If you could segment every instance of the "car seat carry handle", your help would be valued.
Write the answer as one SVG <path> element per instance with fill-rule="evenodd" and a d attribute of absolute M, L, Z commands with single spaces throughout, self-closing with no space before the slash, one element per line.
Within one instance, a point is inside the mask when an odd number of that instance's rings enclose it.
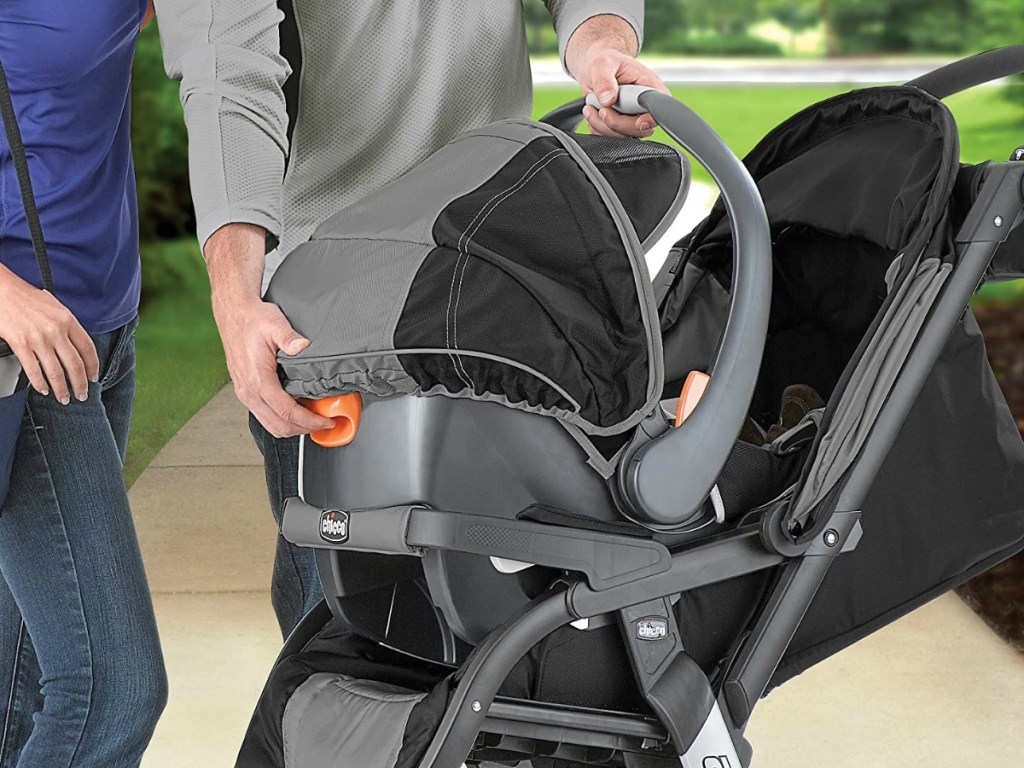
<path fill-rule="evenodd" d="M 540 121 L 568 133 L 575 132 L 583 120 L 582 110 L 586 106 L 591 106 L 600 110 L 603 106 L 595 94 L 591 93 L 584 98 L 580 98 L 559 107 L 543 116 Z M 615 110 L 623 114 L 639 115 L 648 111 L 640 106 L 637 100 L 641 93 L 650 89 L 646 86 L 630 85 L 620 85 L 618 101 L 614 106 Z"/>
<path fill-rule="evenodd" d="M 767 333 L 772 291 L 772 249 L 769 222 L 759 190 L 746 167 L 704 120 L 675 98 L 650 88 L 622 86 L 616 110 L 649 112 L 665 132 L 705 167 L 718 185 L 732 225 L 733 271 L 729 313 L 715 358 L 707 374 L 711 379 L 698 405 L 678 428 L 666 429 L 660 408 L 636 432 L 620 463 L 619 484 L 622 496 L 639 522 L 654 528 L 680 527 L 698 516 L 732 450 L 747 415 L 759 373 Z"/>
<path fill-rule="evenodd" d="M 943 99 L 974 87 L 1009 76 L 1024 73 L 1024 44 L 1020 44 L 992 50 L 962 59 L 932 71 L 907 83 L 908 86 L 916 87 L 938 98 Z"/>
<path fill-rule="evenodd" d="M 627 115 L 638 115 L 646 113 L 647 109 L 640 105 L 639 99 L 642 94 L 653 89 L 647 86 L 633 85 L 620 85 L 617 100 L 613 107 L 615 111 Z M 585 104 L 599 110 L 604 106 L 595 93 L 589 93 L 585 99 Z"/>
<path fill-rule="evenodd" d="M 582 111 L 587 101 L 581 97 L 556 108 L 540 118 L 540 122 L 548 124 L 564 132 L 569 133 L 574 133 L 583 121 Z"/>

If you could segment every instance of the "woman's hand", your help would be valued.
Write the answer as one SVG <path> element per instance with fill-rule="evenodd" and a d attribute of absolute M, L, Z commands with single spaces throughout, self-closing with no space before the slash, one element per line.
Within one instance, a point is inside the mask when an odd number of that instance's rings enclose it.
<path fill-rule="evenodd" d="M 94 343 L 71 312 L 52 295 L 29 284 L 5 268 L 0 267 L 0 337 L 6 341 L 21 364 L 33 388 L 45 396 L 52 392 L 57 400 L 67 406 L 73 394 L 80 402 L 88 399 L 88 383 L 98 381 L 99 363 Z"/>

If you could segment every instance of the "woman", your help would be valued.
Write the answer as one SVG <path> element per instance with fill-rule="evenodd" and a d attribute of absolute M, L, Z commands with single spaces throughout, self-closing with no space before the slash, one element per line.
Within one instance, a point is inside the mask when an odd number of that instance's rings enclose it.
<path fill-rule="evenodd" d="M 54 295 L 42 290 L 7 141 L 0 141 L 0 334 L 12 348 L 33 387 L 18 439 L 9 493 L 0 520 L 0 768 L 137 767 L 166 700 L 166 680 L 153 611 L 122 476 L 134 387 L 134 339 L 139 293 L 137 206 L 130 143 L 130 73 L 138 31 L 151 13 L 147 0 L 4 0 L 0 5 L 0 59 L 5 67 L 26 150 L 54 279 Z"/>

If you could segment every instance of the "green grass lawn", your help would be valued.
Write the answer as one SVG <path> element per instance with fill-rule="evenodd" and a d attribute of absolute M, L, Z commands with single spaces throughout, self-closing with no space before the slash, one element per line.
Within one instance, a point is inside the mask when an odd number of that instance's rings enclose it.
<path fill-rule="evenodd" d="M 143 265 L 174 265 L 175 285 L 144 304 L 136 338 L 137 360 L 137 390 L 128 455 L 125 470 L 126 482 L 130 485 L 164 445 L 196 411 L 204 405 L 229 380 L 223 353 L 210 310 L 209 288 L 203 263 L 195 240 L 146 244 L 143 249 Z"/>
<path fill-rule="evenodd" d="M 129 455 L 124 475 L 131 484 L 159 450 L 195 412 L 228 381 L 223 355 L 210 312 L 208 285 L 200 255 L 194 241 L 147 244 L 144 249 L 144 270 L 151 276 L 163 271 L 158 282 L 175 286 L 145 304 L 137 337 L 138 363 L 138 388 Z M 834 86 L 675 86 L 674 91 L 713 126 L 737 153 L 744 155 L 775 125 L 808 105 L 848 89 Z M 968 162 L 1006 159 L 1014 148 L 1024 142 L 1024 112 L 1003 101 L 996 89 L 978 89 L 951 99 L 951 106 L 961 125 L 963 159 Z M 539 116 L 579 95 L 575 86 L 538 87 L 535 98 L 535 115 Z M 1013 283 L 985 288 L 984 300 L 1024 301 L 1024 283 Z M 696 179 L 710 180 L 703 168 L 695 168 Z M 668 142 L 663 133 L 656 138 Z"/>
<path fill-rule="evenodd" d="M 674 94 L 701 115 L 740 156 L 747 154 L 769 130 L 798 111 L 820 100 L 847 91 L 849 87 L 789 85 L 767 86 L 704 86 L 671 85 Z M 988 160 L 1007 160 L 1014 149 L 1024 142 L 1024 110 L 1002 100 L 999 88 L 973 90 L 950 99 L 949 104 L 960 125 L 963 161 L 973 163 Z M 579 96 L 579 90 L 571 85 L 536 88 L 534 112 L 537 117 Z M 711 181 L 706 172 L 695 165 L 695 179 Z M 672 141 L 659 130 L 654 137 L 662 141 Z"/>

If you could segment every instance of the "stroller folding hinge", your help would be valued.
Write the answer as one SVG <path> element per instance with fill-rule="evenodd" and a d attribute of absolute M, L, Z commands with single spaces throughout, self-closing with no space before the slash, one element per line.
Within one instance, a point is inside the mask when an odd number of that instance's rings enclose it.
<path fill-rule="evenodd" d="M 819 587 L 835 558 L 856 548 L 862 536 L 861 513 L 857 511 L 833 512 L 819 534 L 810 541 L 803 555 L 792 559 L 785 564 L 753 628 L 726 672 L 722 688 L 723 699 L 737 726 L 744 727 L 756 702 L 765 692 Z"/>

